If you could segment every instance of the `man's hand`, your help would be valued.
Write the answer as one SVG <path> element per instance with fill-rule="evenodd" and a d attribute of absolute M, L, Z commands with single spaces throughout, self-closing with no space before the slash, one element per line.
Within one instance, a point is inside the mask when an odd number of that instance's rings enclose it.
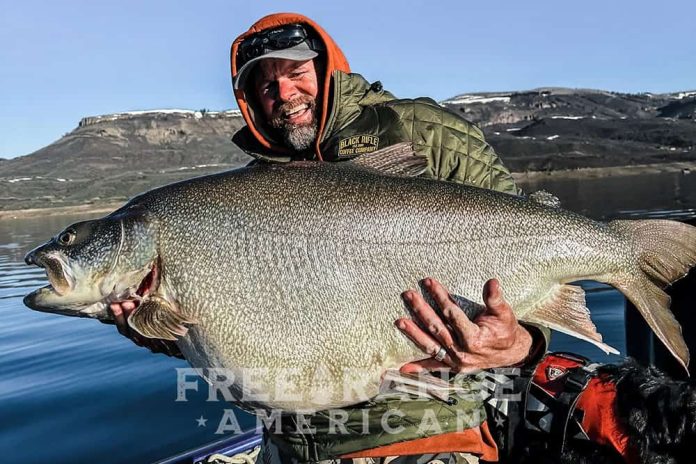
<path fill-rule="evenodd" d="M 428 304 L 420 293 L 410 290 L 403 294 L 404 299 L 413 312 L 415 321 L 408 318 L 401 318 L 396 321 L 396 326 L 423 351 L 434 357 L 443 346 L 447 352 L 442 362 L 432 358 L 404 365 L 401 372 L 416 372 L 449 368 L 457 372 L 470 372 L 482 369 L 515 365 L 527 357 L 532 346 L 532 338 L 528 331 L 519 324 L 509 304 L 505 301 L 500 285 L 496 279 L 489 280 L 484 286 L 483 295 L 486 310 L 473 320 L 469 320 L 465 314 L 451 299 L 446 289 L 438 282 L 428 277 L 423 282 L 425 288 L 439 307 L 443 318 Z"/>
<path fill-rule="evenodd" d="M 137 308 L 137 304 L 132 301 L 124 301 L 120 303 L 111 303 L 110 308 L 113 315 L 119 333 L 132 340 L 136 345 L 147 348 L 154 353 L 162 353 L 166 355 L 184 359 L 182 355 L 175 343 L 169 340 L 151 339 L 144 337 L 129 328 L 127 320 L 133 311 Z"/>

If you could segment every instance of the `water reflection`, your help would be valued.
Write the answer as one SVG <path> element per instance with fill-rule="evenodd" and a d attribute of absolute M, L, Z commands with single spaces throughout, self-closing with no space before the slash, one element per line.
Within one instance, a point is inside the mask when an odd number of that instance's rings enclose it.
<path fill-rule="evenodd" d="M 663 171 L 658 167 L 647 173 L 636 175 L 589 178 L 556 178 L 544 176 L 521 182 L 521 187 L 527 192 L 544 189 L 559 197 L 564 208 L 595 218 L 605 219 L 620 216 L 645 217 L 659 212 L 663 216 L 684 216 L 695 217 L 694 210 L 696 206 L 696 173 L 685 174 L 680 171 Z"/>
<path fill-rule="evenodd" d="M 187 367 L 186 362 L 150 353 L 119 336 L 114 327 L 91 320 L 70 318 L 28 310 L 22 303 L 23 296 L 36 288 L 47 284 L 45 273 L 41 268 L 25 266 L 23 258 L 27 251 L 42 243 L 69 224 L 100 215 L 80 215 L 24 219 L 0 220 L 0 385 L 0 454 L 3 462 L 98 462 L 102 463 L 151 462 L 191 447 L 220 438 L 214 432 L 227 404 L 220 402 L 206 402 L 206 391 L 188 393 L 189 402 L 176 402 L 176 367 Z M 195 419 L 202 415 L 210 419 L 207 427 L 198 427 Z M 240 413 L 239 419 L 243 427 L 252 423 L 247 416 Z"/>

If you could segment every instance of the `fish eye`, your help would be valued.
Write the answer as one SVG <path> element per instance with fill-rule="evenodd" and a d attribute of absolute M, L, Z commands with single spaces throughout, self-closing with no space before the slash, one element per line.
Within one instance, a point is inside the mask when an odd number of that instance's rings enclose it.
<path fill-rule="evenodd" d="M 73 241 L 76 235 L 76 231 L 75 230 L 71 228 L 72 229 L 68 229 L 60 234 L 57 239 L 59 243 L 60 244 L 64 246 L 70 245 Z"/>

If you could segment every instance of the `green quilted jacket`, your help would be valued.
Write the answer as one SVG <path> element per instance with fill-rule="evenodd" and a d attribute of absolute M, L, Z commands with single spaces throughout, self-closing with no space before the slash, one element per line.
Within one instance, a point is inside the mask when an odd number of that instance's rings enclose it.
<path fill-rule="evenodd" d="M 438 105 L 434 100 L 428 98 L 398 99 L 383 89 L 379 81 L 371 84 L 358 74 L 347 74 L 336 70 L 333 74 L 333 99 L 320 145 L 322 157 L 327 161 L 345 160 L 401 142 L 412 142 L 417 154 L 427 158 L 428 163 L 427 176 L 437 179 L 451 181 L 514 194 L 519 193 L 510 174 L 493 149 L 485 140 L 481 130 L 455 113 Z M 246 127 L 235 134 L 233 141 L 246 152 L 257 159 L 274 162 L 287 162 L 295 158 L 313 158 L 314 153 L 303 153 L 293 157 L 274 153 L 261 146 Z"/>

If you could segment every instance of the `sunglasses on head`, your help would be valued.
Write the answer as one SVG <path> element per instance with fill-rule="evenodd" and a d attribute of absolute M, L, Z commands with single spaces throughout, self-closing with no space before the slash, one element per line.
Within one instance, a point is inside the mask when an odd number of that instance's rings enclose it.
<path fill-rule="evenodd" d="M 306 28 L 299 24 L 291 24 L 274 29 L 262 31 L 243 40 L 238 49 L 237 54 L 237 66 L 240 67 L 249 61 L 272 51 L 285 49 L 296 46 L 303 42 L 307 41 L 309 48 L 316 51 L 324 49 L 322 42 L 315 38 L 311 37 Z"/>

